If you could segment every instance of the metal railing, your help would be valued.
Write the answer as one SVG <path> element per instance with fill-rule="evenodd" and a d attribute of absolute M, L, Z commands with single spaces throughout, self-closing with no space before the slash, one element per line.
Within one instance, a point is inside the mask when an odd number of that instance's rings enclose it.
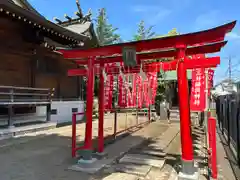
<path fill-rule="evenodd" d="M 102 149 L 107 141 L 110 139 L 113 141 L 117 139 L 117 137 L 120 137 L 136 131 L 140 129 L 151 122 L 151 110 L 149 113 L 149 108 L 139 109 L 141 108 L 116 108 L 109 110 L 105 111 L 110 113 L 105 113 L 104 118 L 104 125 L 101 130 L 98 123 L 98 127 L 97 144 L 96 142 L 92 145 L 94 146 L 92 150 L 96 151 L 100 153 L 101 153 L 100 149 Z M 72 156 L 73 158 L 77 156 L 77 151 L 84 151 L 87 146 L 85 140 L 82 145 L 77 147 L 77 139 L 76 141 L 77 133 L 76 127 L 77 123 L 77 116 L 86 114 L 83 112 L 79 112 L 81 113 L 73 113 L 72 116 Z M 84 136 L 84 140 L 87 129 L 85 129 L 81 136 Z M 99 137 L 100 131 L 103 132 L 103 137 Z"/>
<path fill-rule="evenodd" d="M 16 108 L 20 106 L 30 106 L 28 105 L 35 106 L 46 106 L 46 121 L 50 121 L 51 110 L 51 106 L 52 98 L 54 93 L 54 89 L 42 88 L 21 87 L 9 86 L 0 86 L 0 107 L 4 107 L 8 109 L 8 126 L 13 126 L 14 123 L 12 119 L 15 114 L 14 112 L 14 108 Z"/>
<path fill-rule="evenodd" d="M 0 86 L 0 105 L 9 105 L 14 104 L 12 105 L 21 104 L 49 104 L 51 101 L 54 91 L 54 89 L 38 88 L 23 87 L 7 86 Z"/>
<path fill-rule="evenodd" d="M 218 127 L 223 137 L 225 137 L 228 146 L 231 151 L 237 162 L 239 167 L 240 167 L 240 122 L 239 124 L 240 118 L 240 94 L 234 94 L 222 96 L 219 96 L 216 100 L 216 110 L 218 122 Z"/>

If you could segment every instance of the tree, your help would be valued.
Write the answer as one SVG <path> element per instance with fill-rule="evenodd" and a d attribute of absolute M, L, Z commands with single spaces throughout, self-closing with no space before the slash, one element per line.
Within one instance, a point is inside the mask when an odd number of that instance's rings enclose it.
<path fill-rule="evenodd" d="M 108 22 L 107 13 L 105 8 L 100 8 L 96 20 L 96 34 L 98 38 L 99 44 L 101 46 L 109 45 L 113 44 L 118 43 L 121 41 L 120 35 L 115 32 L 119 29 L 118 28 L 114 28 L 113 25 Z M 95 97 L 96 95 L 97 97 L 99 90 L 99 79 L 96 75 L 95 77 L 94 92 Z"/>
<path fill-rule="evenodd" d="M 101 46 L 114 44 L 119 42 L 121 41 L 120 36 L 120 35 L 115 32 L 119 29 L 118 28 L 114 28 L 113 25 L 108 23 L 107 14 L 106 15 L 106 10 L 107 9 L 103 8 L 99 10 L 99 13 L 97 17 L 96 29 L 96 33 L 99 41 L 99 43 Z"/>
<path fill-rule="evenodd" d="M 157 77 L 158 75 L 158 85 L 156 99 L 155 98 L 156 102 L 156 103 L 160 103 L 162 100 L 166 98 L 166 97 L 168 82 L 165 81 L 165 76 L 166 76 L 165 72 L 161 71 L 159 71 Z M 173 28 L 173 29 L 169 31 L 167 35 L 159 36 L 158 35 L 158 39 L 160 37 L 172 36 L 179 35 L 179 33 L 178 33 L 176 28 Z M 173 59 L 171 58 L 163 58 L 156 61 L 160 62 L 169 61 Z"/>
<path fill-rule="evenodd" d="M 149 39 L 154 37 L 155 36 L 155 32 L 152 32 L 153 28 L 153 26 L 151 26 L 147 28 L 146 29 L 145 24 L 143 20 L 142 19 L 138 25 L 138 29 L 136 34 L 135 34 L 133 39 L 136 41 L 141 40 Z"/>

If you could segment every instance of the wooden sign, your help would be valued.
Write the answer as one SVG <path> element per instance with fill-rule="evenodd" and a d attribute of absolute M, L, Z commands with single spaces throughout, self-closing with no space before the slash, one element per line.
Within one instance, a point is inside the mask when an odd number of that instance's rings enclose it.
<path fill-rule="evenodd" d="M 122 55 L 124 64 L 124 66 L 135 67 L 137 64 L 136 51 L 135 47 L 123 47 L 122 51 Z"/>

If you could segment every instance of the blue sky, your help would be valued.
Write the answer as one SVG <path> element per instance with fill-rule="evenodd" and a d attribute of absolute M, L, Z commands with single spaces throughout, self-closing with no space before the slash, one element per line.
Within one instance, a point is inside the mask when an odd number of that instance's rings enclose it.
<path fill-rule="evenodd" d="M 192 0 L 169 0 L 167 1 L 155 0 L 90 0 L 79 0 L 85 14 L 89 8 L 91 8 L 94 16 L 99 8 L 106 7 L 109 21 L 115 27 L 119 28 L 119 33 L 124 40 L 131 40 L 133 35 L 136 32 L 137 26 L 141 19 L 145 21 L 146 25 L 153 25 L 156 33 L 160 35 L 165 34 L 173 28 L 177 28 L 178 32 L 183 33 L 193 32 L 210 28 L 235 20 L 240 21 L 240 14 L 239 10 L 240 4 L 239 0 Z M 233 72 L 233 77 L 240 80 L 240 25 L 238 24 L 230 35 L 229 33 L 227 37 L 229 41 L 227 45 L 219 55 L 221 56 L 221 64 L 217 69 L 215 75 L 215 80 L 216 82 L 226 77 L 228 62 L 228 57 L 232 56 Z M 29 0 L 32 5 L 49 20 L 53 20 L 53 17 L 57 17 L 60 19 L 64 19 L 64 14 L 68 14 L 70 16 L 74 16 L 74 12 L 77 10 L 75 0 Z"/>

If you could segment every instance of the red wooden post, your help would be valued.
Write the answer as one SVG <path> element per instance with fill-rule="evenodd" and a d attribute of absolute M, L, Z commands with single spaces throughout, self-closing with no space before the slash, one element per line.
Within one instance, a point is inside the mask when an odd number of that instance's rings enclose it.
<path fill-rule="evenodd" d="M 212 178 L 217 179 L 217 157 L 216 136 L 216 119 L 212 117 L 210 117 L 209 119 L 211 126 L 210 124 L 211 132 L 211 143 L 212 141 L 211 148 L 211 166 L 212 174 Z"/>
<path fill-rule="evenodd" d="M 185 46 L 180 46 L 178 50 L 177 59 L 179 60 L 177 69 L 178 85 L 179 108 L 180 112 L 180 118 L 181 138 L 182 158 L 182 172 L 186 174 L 194 174 L 194 170 L 193 165 L 194 167 L 193 156 L 193 150 L 191 132 L 190 112 L 189 101 L 188 83 L 187 78 L 187 73 L 186 68 L 184 63 L 185 53 Z"/>
<path fill-rule="evenodd" d="M 207 152 L 208 150 L 208 167 L 211 171 L 212 169 L 212 147 L 211 149 L 212 145 L 212 135 L 211 122 L 210 117 L 208 117 L 207 125 L 208 129 L 207 127 L 208 139 L 208 144 L 207 148 L 208 146 Z"/>
<path fill-rule="evenodd" d="M 208 137 L 209 143 L 208 141 L 209 144 L 208 146 L 209 150 L 208 148 L 209 155 L 211 153 L 212 143 L 212 127 L 211 129 L 212 123 L 210 119 L 212 118 L 208 117 L 208 122 L 207 120 L 208 125 L 207 123 L 208 127 Z"/>
<path fill-rule="evenodd" d="M 72 156 L 73 158 L 76 157 L 76 115 L 74 112 L 72 115 Z"/>
<path fill-rule="evenodd" d="M 87 90 L 87 94 L 86 111 L 86 122 L 85 139 L 85 149 L 92 150 L 92 122 L 93 106 L 93 102 L 94 84 L 94 63 L 95 57 L 90 57 L 88 61 L 88 73 Z"/>
<path fill-rule="evenodd" d="M 100 76 L 99 93 L 99 115 L 98 132 L 98 152 L 101 153 L 104 151 L 104 78 L 103 74 L 104 64 L 100 64 Z"/>

